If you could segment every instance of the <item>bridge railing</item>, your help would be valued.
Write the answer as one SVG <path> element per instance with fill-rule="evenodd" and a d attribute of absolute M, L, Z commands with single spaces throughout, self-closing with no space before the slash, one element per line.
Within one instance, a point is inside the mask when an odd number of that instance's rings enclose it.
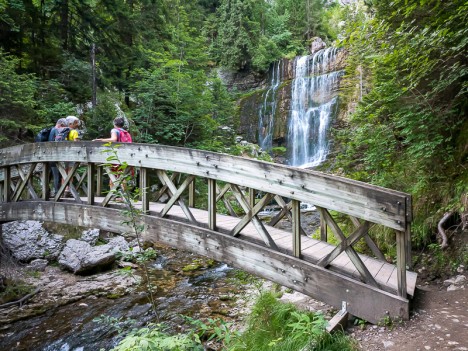
<path fill-rule="evenodd" d="M 278 213 L 269 220 L 269 226 L 275 226 L 287 217 L 292 223 L 292 241 L 291 254 L 300 259 L 302 255 L 301 237 L 304 233 L 301 223 L 301 204 L 313 204 L 320 214 L 321 222 L 320 239 L 327 242 L 329 230 L 340 244 L 314 264 L 326 267 L 341 254 L 345 252 L 359 273 L 362 281 L 377 288 L 381 288 L 355 251 L 354 244 L 364 239 L 375 258 L 385 261 L 385 258 L 369 235 L 369 228 L 376 224 L 393 229 L 395 233 L 397 279 L 398 283 L 397 294 L 402 297 L 407 297 L 406 270 L 411 263 L 411 197 L 407 194 L 323 173 L 222 154 L 183 148 L 133 143 L 115 148 L 118 160 L 138 169 L 141 194 L 141 208 L 145 213 L 150 211 L 150 200 L 157 201 L 164 195 L 168 196 L 158 216 L 166 217 L 173 206 L 179 206 L 190 223 L 202 226 L 192 213 L 195 202 L 196 184 L 202 180 L 207 189 L 208 228 L 217 231 L 217 219 L 218 205 L 221 201 L 230 215 L 240 215 L 240 220 L 228 233 L 233 236 L 239 236 L 248 224 L 253 224 L 262 242 L 271 249 L 278 249 L 276 242 L 258 215 L 273 202 L 277 203 Z M 36 143 L 0 149 L 0 188 L 2 202 L 17 202 L 25 199 L 51 201 L 65 201 L 61 198 L 67 186 L 72 193 L 74 202 L 96 205 L 96 197 L 103 193 L 103 175 L 107 174 L 113 181 L 113 186 L 117 188 L 118 180 L 104 165 L 108 163 L 109 147 L 97 142 L 70 142 L 66 143 Z M 63 180 L 59 191 L 51 199 L 49 185 L 49 162 L 56 162 Z M 355 228 L 351 233 L 346 233 L 332 215 L 332 211 L 348 215 Z M 115 193 L 110 191 L 98 205 L 109 206 Z M 157 180 L 158 193 L 151 195 L 149 190 Z M 232 208 L 233 199 L 241 210 Z"/>

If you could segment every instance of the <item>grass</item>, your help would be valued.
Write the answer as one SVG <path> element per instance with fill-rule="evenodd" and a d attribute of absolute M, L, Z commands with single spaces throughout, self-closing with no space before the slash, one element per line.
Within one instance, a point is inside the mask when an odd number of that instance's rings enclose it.
<path fill-rule="evenodd" d="M 225 350 L 232 351 L 254 350 L 259 351 L 285 351 L 328 350 L 352 351 L 357 349 L 355 343 L 343 334 L 330 334 L 325 330 L 327 322 L 321 314 L 315 314 L 311 312 L 301 311 L 293 304 L 280 302 L 277 297 L 273 292 L 262 292 L 254 306 L 248 320 L 246 328 L 239 336 L 235 336 L 231 342 L 227 345 Z"/>

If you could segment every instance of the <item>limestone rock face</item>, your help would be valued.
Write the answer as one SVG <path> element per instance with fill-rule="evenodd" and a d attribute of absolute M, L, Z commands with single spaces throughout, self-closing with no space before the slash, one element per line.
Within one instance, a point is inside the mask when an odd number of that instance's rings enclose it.
<path fill-rule="evenodd" d="M 24 262 L 29 262 L 35 259 L 41 259 L 45 258 L 49 260 L 53 260 L 57 258 L 64 245 L 64 237 L 60 235 L 52 234 L 47 231 L 42 227 L 42 223 L 37 221 L 18 221 L 3 224 L 3 244 L 12 254 L 17 260 Z"/>
<path fill-rule="evenodd" d="M 326 48 L 326 44 L 321 38 L 317 37 L 312 39 L 310 49 L 310 54 L 313 54 L 317 52 L 322 49 Z"/>
<path fill-rule="evenodd" d="M 287 141 L 288 123 L 291 106 L 292 90 L 292 83 L 295 78 L 295 72 L 296 60 L 281 59 L 277 64 L 279 68 L 275 73 L 281 77 L 279 85 L 274 92 L 275 96 L 276 106 L 273 117 L 274 119 L 274 129 L 272 132 L 273 146 L 280 146 Z M 240 119 L 239 134 L 247 140 L 251 142 L 258 143 L 259 127 L 259 117 L 262 106 L 272 93 L 271 87 L 272 69 L 263 79 L 263 83 L 258 85 L 256 89 L 250 94 L 239 101 Z M 327 60 L 327 64 L 322 65 L 319 72 L 314 75 L 326 75 L 343 70 L 345 66 L 347 54 L 345 50 L 335 50 L 333 59 Z M 339 94 L 339 79 L 336 79 L 336 85 L 325 94 L 311 96 L 310 98 L 319 103 L 330 100 Z M 311 44 L 314 46 L 315 54 L 324 48 L 325 43 L 319 38 Z M 244 86 L 240 83 L 235 86 Z M 310 64 L 314 64 L 311 59 Z"/>
<path fill-rule="evenodd" d="M 93 247 L 87 242 L 74 239 L 67 240 L 67 242 L 58 259 L 59 264 L 64 268 L 76 274 L 85 273 L 93 270 L 99 267 L 110 265 L 115 261 L 115 257 L 113 247 L 109 244 Z"/>

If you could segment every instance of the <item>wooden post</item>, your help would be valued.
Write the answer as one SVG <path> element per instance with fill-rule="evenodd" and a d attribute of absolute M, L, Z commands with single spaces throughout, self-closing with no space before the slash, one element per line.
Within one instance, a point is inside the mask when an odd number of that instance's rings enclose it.
<path fill-rule="evenodd" d="M 406 197 L 405 205 L 406 217 L 406 228 L 405 232 L 406 250 L 406 257 L 407 265 L 409 269 L 413 269 L 412 254 L 411 230 L 412 214 L 412 204 L 411 197 Z"/>
<path fill-rule="evenodd" d="M 97 166 L 96 171 L 96 196 L 101 196 L 102 192 L 102 185 L 103 167 L 101 166 Z"/>
<path fill-rule="evenodd" d="M 96 172 L 96 167 L 94 163 L 88 163 L 87 168 L 87 204 L 90 205 L 94 205 L 95 203 L 95 191 L 96 185 L 94 177 L 94 175 Z"/>
<path fill-rule="evenodd" d="M 249 203 L 252 209 L 255 205 L 255 200 L 256 194 L 256 190 L 252 188 L 249 188 Z"/>
<path fill-rule="evenodd" d="M 149 213 L 149 200 L 148 185 L 149 187 L 148 180 L 148 170 L 149 169 L 141 167 L 143 168 L 140 168 L 140 190 L 142 205 L 142 212 L 146 214 Z"/>
<path fill-rule="evenodd" d="M 301 256 L 301 234 L 300 211 L 300 202 L 296 200 L 291 200 L 292 208 L 292 221 L 293 251 L 293 255 L 296 257 L 300 258 Z"/>
<path fill-rule="evenodd" d="M 4 180 L 3 185 L 4 189 L 3 200 L 5 202 L 10 202 L 11 200 L 11 168 L 8 166 L 4 168 Z"/>
<path fill-rule="evenodd" d="M 396 267 L 397 271 L 398 291 L 398 295 L 406 299 L 407 294 L 406 273 L 406 233 L 401 231 L 396 231 L 396 237 L 397 259 L 397 265 Z"/>
<path fill-rule="evenodd" d="M 42 174 L 41 175 L 42 198 L 45 202 L 49 199 L 50 195 L 49 180 L 50 170 L 50 166 L 49 162 L 43 162 Z"/>
<path fill-rule="evenodd" d="M 323 216 L 322 211 L 319 211 L 320 215 L 320 240 L 322 241 L 327 242 L 327 236 L 328 238 L 327 229 L 327 225 L 326 221 Z"/>
<path fill-rule="evenodd" d="M 208 179 L 208 210 L 209 224 L 209 228 L 212 230 L 216 230 L 217 225 L 216 224 L 216 181 L 213 179 Z"/>
<path fill-rule="evenodd" d="M 195 185 L 196 179 L 195 179 L 190 183 L 189 188 L 189 202 L 188 206 L 194 208 L 195 206 Z"/>

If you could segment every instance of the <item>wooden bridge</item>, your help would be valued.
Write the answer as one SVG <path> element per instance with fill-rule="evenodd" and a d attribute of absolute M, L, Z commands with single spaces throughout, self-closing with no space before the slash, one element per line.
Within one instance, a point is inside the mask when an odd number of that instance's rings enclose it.
<path fill-rule="evenodd" d="M 98 228 L 114 232 L 129 232 L 129 226 L 123 222 L 122 205 L 114 199 L 119 182 L 108 166 L 109 151 L 115 150 L 119 162 L 128 164 L 138 171 L 140 198 L 134 205 L 144 213 L 137 219 L 144 227 L 143 240 L 161 243 L 215 259 L 308 295 L 340 309 L 345 301 L 349 313 L 373 323 L 389 318 L 409 319 L 409 300 L 415 291 L 416 274 L 408 270 L 411 264 L 411 198 L 408 194 L 318 172 L 200 150 L 134 143 L 114 148 L 95 142 L 69 142 L 65 143 L 36 143 L 0 149 L 0 222 L 16 220 L 41 220 Z M 388 235 L 387 241 L 394 245 L 397 254 L 393 263 L 388 262 L 368 233 L 370 229 L 377 226 Z M 303 203 L 315 205 L 320 217 L 320 227 L 314 237 L 301 226 L 301 207 Z M 52 199 L 49 188 L 49 162 L 57 162 L 64 183 Z M 273 203 L 281 210 L 266 221 L 259 218 L 258 213 Z M 109 185 L 107 176 L 113 180 L 114 191 L 102 191 Z M 74 198 L 61 197 L 68 186 Z M 67 173 L 63 162 L 72 162 Z"/>

